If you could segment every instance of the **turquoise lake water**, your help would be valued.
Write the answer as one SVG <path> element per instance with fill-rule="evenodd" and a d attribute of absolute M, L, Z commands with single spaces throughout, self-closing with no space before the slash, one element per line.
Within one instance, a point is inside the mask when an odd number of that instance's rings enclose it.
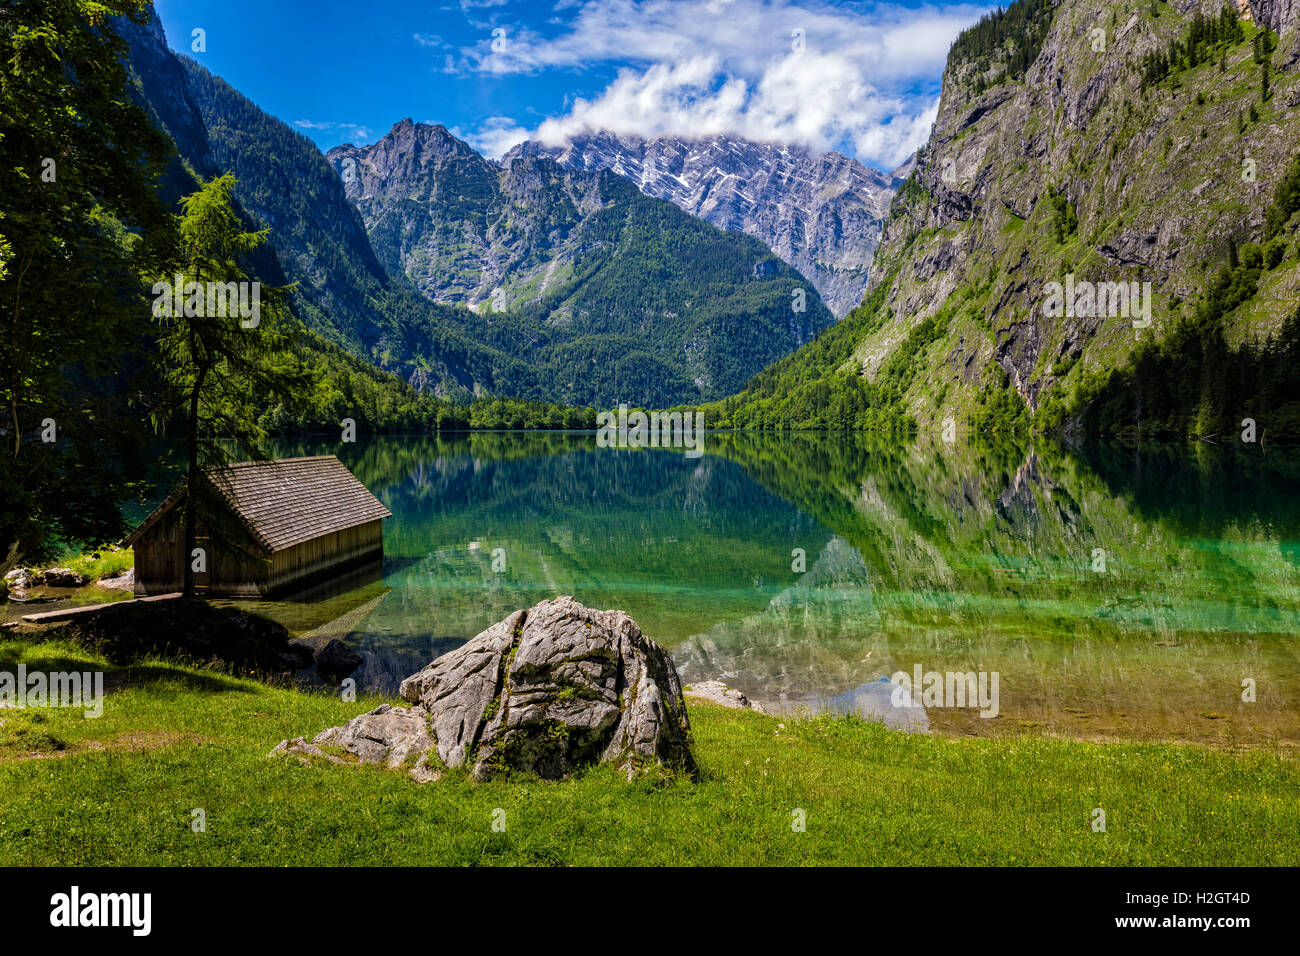
<path fill-rule="evenodd" d="M 930 710 L 932 729 L 955 734 L 1049 733 L 1209 740 L 1216 743 L 1293 746 L 1300 737 L 1295 704 L 1300 685 L 1300 458 L 1269 449 L 1212 447 L 1203 443 L 1156 447 L 882 442 L 842 434 L 708 434 L 702 458 L 671 450 L 598 448 L 593 433 L 480 433 L 460 436 L 378 438 L 353 444 L 281 443 L 275 455 L 337 453 L 394 514 L 385 522 L 383 567 L 300 601 L 247 602 L 301 633 L 333 634 L 358 650 L 367 662 L 354 676 L 363 688 L 391 693 L 401 679 L 518 608 L 566 593 L 593 607 L 623 609 L 672 654 L 685 683 L 720 678 L 774 711 L 860 710 L 880 677 L 913 670 L 998 673 L 1001 702 L 995 719 L 968 707 Z"/>

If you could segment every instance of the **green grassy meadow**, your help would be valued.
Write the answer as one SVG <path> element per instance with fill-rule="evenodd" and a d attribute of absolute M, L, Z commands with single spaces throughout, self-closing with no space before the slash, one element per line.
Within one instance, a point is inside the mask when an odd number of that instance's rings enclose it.
<path fill-rule="evenodd" d="M 458 770 L 426 786 L 388 769 L 301 763 L 267 754 L 280 739 L 317 732 L 377 705 L 378 698 L 350 702 L 159 659 L 118 669 L 73 644 L 11 640 L 0 644 L 0 669 L 103 670 L 108 693 L 102 718 L 88 719 L 80 709 L 0 709 L 0 865 L 259 865 L 696 864 L 723 865 L 1296 865 L 1300 860 L 1300 770 L 1292 757 L 1259 749 L 1237 752 L 1174 744 L 1087 743 L 1035 735 L 989 739 L 907 735 L 855 720 L 826 717 L 794 720 L 690 704 L 698 778 L 627 783 L 610 768 L 600 767 L 563 783 L 517 778 L 477 783 Z M 1106 832 L 1093 831 L 1094 809 L 1105 810 Z M 203 810 L 207 829 L 194 832 L 195 810 Z"/>

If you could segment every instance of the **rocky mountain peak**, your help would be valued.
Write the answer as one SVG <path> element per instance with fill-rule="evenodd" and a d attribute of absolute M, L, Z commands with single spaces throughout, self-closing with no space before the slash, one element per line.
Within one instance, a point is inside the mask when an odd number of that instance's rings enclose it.
<path fill-rule="evenodd" d="M 370 240 L 387 272 L 410 281 L 426 298 L 440 305 L 465 306 L 482 318 L 473 331 L 495 343 L 525 342 L 532 356 L 553 342 L 556 366 L 565 369 L 552 394 L 573 401 L 615 400 L 633 387 L 663 404 L 734 390 L 769 361 L 788 352 L 834 321 L 811 284 L 750 235 L 724 233 L 663 199 L 650 196 L 603 164 L 563 164 L 544 151 L 519 150 L 495 164 L 441 127 L 413 123 L 408 118 L 371 146 L 339 146 L 327 154 L 362 218 Z M 644 336 L 663 357 L 647 372 L 646 351 L 626 345 Z M 571 360 L 573 336 L 604 356 Z M 806 309 L 792 310 L 794 286 L 805 289 Z M 595 365 L 598 382 L 586 366 Z"/>
<path fill-rule="evenodd" d="M 667 137 L 645 138 L 597 130 L 556 144 L 529 141 L 513 148 L 502 161 L 507 164 L 525 156 L 547 156 L 566 167 L 584 170 L 606 169 L 632 182 L 645 194 L 668 201 L 722 229 L 741 232 L 760 240 L 811 281 L 834 314 L 841 316 L 861 301 L 897 177 L 879 172 L 835 151 L 818 155 L 803 147 L 718 136 L 698 139 Z"/>

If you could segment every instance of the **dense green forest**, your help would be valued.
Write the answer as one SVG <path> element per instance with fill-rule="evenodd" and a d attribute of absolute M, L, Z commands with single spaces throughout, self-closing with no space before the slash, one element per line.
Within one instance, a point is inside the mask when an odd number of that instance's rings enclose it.
<path fill-rule="evenodd" d="M 1234 4 L 1225 3 L 1217 17 L 1208 17 L 1198 10 L 1193 16 L 1184 38 L 1171 40 L 1164 49 L 1158 49 L 1147 54 L 1141 59 L 1142 86 L 1143 90 L 1172 74 L 1195 67 L 1214 58 L 1220 48 L 1241 42 L 1245 34 Z M 1256 36 L 1255 44 L 1257 63 L 1262 49 L 1271 50 L 1275 42 L 1265 26 Z"/>
<path fill-rule="evenodd" d="M 148 343 L 149 302 L 144 277 L 166 272 L 175 243 L 174 224 L 154 188 L 166 167 L 170 145 L 125 93 L 124 46 L 112 30 L 98 29 L 107 14 L 129 12 L 135 5 L 122 0 L 100 3 L 6 4 L 0 26 L 0 201 L 0 443 L 0 573 L 11 569 L 23 556 L 46 553 L 55 540 L 104 540 L 121 530 L 120 502 L 146 487 L 149 475 L 147 416 L 133 399 L 146 384 L 137 350 Z"/>
<path fill-rule="evenodd" d="M 575 258 L 572 278 L 501 319 L 495 317 L 488 341 L 506 350 L 527 342 L 542 378 L 559 387 L 558 398 L 566 402 L 615 404 L 623 400 L 658 407 L 680 403 L 685 395 L 720 398 L 738 391 L 752 374 L 801 344 L 787 332 L 794 322 L 816 333 L 834 321 L 808 282 L 756 240 L 738 233 L 725 233 L 663 201 L 647 197 L 619 175 L 600 172 L 600 192 L 612 202 L 585 222 L 582 236 L 589 249 Z M 793 311 L 795 290 L 804 290 L 806 311 Z M 556 314 L 575 316 L 571 326 L 554 322 Z M 560 172 L 551 160 L 533 160 Z"/>
<path fill-rule="evenodd" d="M 1020 79 L 1038 56 L 1051 25 L 1055 10 L 1053 0 L 1021 0 L 1004 9 L 1000 7 L 960 34 L 950 49 L 947 60 L 948 70 L 969 62 L 985 67 L 1001 62 L 1005 68 L 992 82 Z M 982 91 L 989 78 L 981 71 L 977 87 Z"/>
<path fill-rule="evenodd" d="M 406 434 L 445 430 L 482 429 L 548 429 L 595 428 L 596 409 L 514 398 L 484 398 L 465 405 L 421 393 L 397 377 L 359 361 L 342 348 L 305 329 L 301 330 L 301 348 L 314 377 L 292 408 L 281 402 L 259 402 L 265 409 L 256 423 L 269 436 L 297 436 L 317 434 L 338 434 L 345 418 L 354 420 L 360 434 Z"/>
<path fill-rule="evenodd" d="M 924 323 L 909 334 L 909 346 L 899 348 L 882 368 L 876 382 L 867 382 L 859 368 L 848 364 L 859 341 L 893 317 L 883 303 L 893 277 L 884 278 L 861 305 L 799 352 L 777 361 L 754 377 L 741 393 L 704 407 L 705 420 L 709 428 L 770 429 L 837 429 L 892 430 L 910 427 L 910 420 L 901 407 L 901 397 L 918 368 L 915 361 L 917 349 L 933 334 L 935 322 Z"/>

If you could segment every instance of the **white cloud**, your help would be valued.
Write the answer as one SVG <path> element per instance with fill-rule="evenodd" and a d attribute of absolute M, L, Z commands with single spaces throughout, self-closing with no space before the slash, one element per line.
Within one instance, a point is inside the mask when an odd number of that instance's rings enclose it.
<path fill-rule="evenodd" d="M 518 125 L 512 120 L 506 117 L 495 116 L 489 118 L 475 130 L 467 131 L 457 128 L 449 130 L 452 134 L 467 142 L 482 154 L 495 159 L 499 158 L 512 147 L 532 137 L 532 132 L 526 128 Z"/>
<path fill-rule="evenodd" d="M 944 8 L 877 5 L 864 12 L 801 0 L 581 0 L 553 36 L 511 24 L 503 12 L 485 32 L 482 40 L 445 60 L 444 70 L 505 76 L 555 70 L 581 71 L 610 63 L 627 64 L 598 96 L 574 101 L 565 114 L 543 121 L 534 135 L 552 141 L 594 128 L 641 136 L 728 134 L 803 145 L 818 151 L 840 147 L 864 160 L 891 167 L 924 142 L 936 111 L 934 88 L 954 36 L 990 8 L 975 4 Z M 476 135 L 500 140 L 505 129 L 517 136 L 518 127 L 499 116 Z"/>
<path fill-rule="evenodd" d="M 330 131 L 339 132 L 339 143 L 347 141 L 358 145 L 363 144 L 373 137 L 373 131 L 364 125 L 351 123 L 326 121 L 322 122 L 301 119 L 294 121 L 293 125 L 302 129 L 321 132 Z"/>
<path fill-rule="evenodd" d="M 730 134 L 753 140 L 803 145 L 818 152 L 840 147 L 866 161 L 892 168 L 924 143 L 937 110 L 936 99 L 884 93 L 865 81 L 843 55 L 805 52 L 776 59 L 755 82 L 727 74 L 719 57 L 699 57 L 639 70 L 623 70 L 597 99 L 576 99 L 566 114 L 541 122 L 531 137 L 555 145 L 581 133 L 607 130 L 624 135 L 648 137 L 667 135 L 702 137 Z"/>
<path fill-rule="evenodd" d="M 647 63 L 717 54 L 743 75 L 757 76 L 773 57 L 790 53 L 796 41 L 794 31 L 802 31 L 804 45 L 809 52 L 838 53 L 851 57 L 877 79 L 938 75 L 955 34 L 989 8 L 981 4 L 942 8 L 878 5 L 864 13 L 814 2 L 797 3 L 778 0 L 588 0 L 580 5 L 565 30 L 546 38 L 529 29 L 513 28 L 504 18 L 495 24 L 506 30 L 504 45 L 489 34 L 463 52 L 470 68 L 493 73 L 529 72 L 548 67 L 587 67 L 594 63 L 624 60 Z"/>

